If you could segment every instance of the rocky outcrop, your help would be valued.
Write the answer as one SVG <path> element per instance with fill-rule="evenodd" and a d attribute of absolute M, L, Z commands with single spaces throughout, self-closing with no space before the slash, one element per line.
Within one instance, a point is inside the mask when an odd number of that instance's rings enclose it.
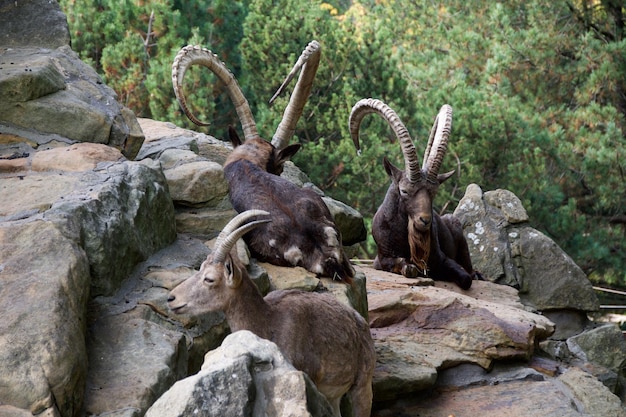
<path fill-rule="evenodd" d="M 0 408 L 15 407 L 35 413 L 69 416 L 78 415 L 84 410 L 93 415 L 115 412 L 141 416 L 157 398 L 177 380 L 200 368 L 205 352 L 218 346 L 229 329 L 220 314 L 198 320 L 187 319 L 174 323 L 166 305 L 167 292 L 194 271 L 207 256 L 209 249 L 205 244 L 234 214 L 224 193 L 220 156 L 229 152 L 229 147 L 208 136 L 184 130 L 185 139 L 198 153 L 191 157 L 183 144 L 179 150 L 168 144 L 170 124 L 147 122 L 160 126 L 161 137 L 151 137 L 153 146 L 163 146 L 163 151 L 154 155 L 158 162 L 146 158 L 139 162 L 128 161 L 118 150 L 102 144 L 82 143 L 45 149 L 11 160 L 18 161 L 8 172 L 0 173 L 0 188 L 6 198 L 0 208 L 0 263 L 2 330 L 0 338 L 0 355 L 7 370 L 0 375 Z M 298 282 L 308 282 L 312 289 L 327 288 L 345 302 L 352 303 L 366 316 L 367 310 L 364 275 L 357 276 L 355 290 L 351 291 L 329 280 L 325 283 L 301 268 L 272 270 L 272 279 L 264 269 L 253 262 L 251 272 L 262 291 L 266 292 L 278 286 L 299 287 Z M 186 234 L 184 226 L 176 238 L 176 226 L 190 224 L 176 220 L 181 216 L 190 217 L 188 202 L 198 195 L 195 212 L 213 213 L 218 222 L 205 222 L 201 215 L 196 221 L 195 237 Z M 212 169 L 207 178 L 206 170 L 183 169 L 182 183 L 192 184 L 180 191 L 181 198 L 173 201 L 169 189 L 175 189 L 180 179 L 169 170 L 199 163 Z M 174 155 L 187 155 L 176 163 Z M 211 191 L 202 194 L 203 183 Z M 353 210 L 343 217 L 355 216 Z M 209 159 L 199 153 L 202 148 Z"/>
<path fill-rule="evenodd" d="M 56 171 L 57 159 L 52 159 L 54 166 L 48 171 L 44 162 L 47 158 L 41 156 L 37 171 L 25 171 L 16 176 L 2 177 L 0 181 L 4 203 L 0 210 L 0 277 L 2 284 L 0 294 L 3 320 L 0 326 L 0 357 L 5 367 L 0 376 L 0 401 L 27 409 L 36 414 L 48 408 L 57 408 L 61 415 L 76 415 L 80 411 L 87 368 L 87 354 L 85 345 L 88 296 L 114 292 L 138 263 L 160 248 L 170 243 L 175 236 L 172 205 L 162 173 L 147 164 L 126 161 L 102 162 L 93 168 L 84 159 L 85 171 Z M 81 144 L 66 148 L 65 157 L 81 155 Z"/>
<path fill-rule="evenodd" d="M 69 144 L 79 142 L 101 143 L 117 148 L 129 159 L 134 158 L 141 147 L 144 137 L 133 112 L 118 103 L 116 93 L 107 86 L 91 67 L 81 61 L 69 45 L 69 33 L 66 20 L 58 3 L 42 0 L 26 0 L 15 2 L 3 2 L 0 7 L 0 144 L 4 145 L 0 160 L 9 160 L 22 155 L 33 153 L 36 148 L 53 146 L 57 143 Z"/>
<path fill-rule="evenodd" d="M 325 398 L 321 396 L 307 375 L 295 369 L 284 357 L 274 343 L 260 338 L 248 331 L 241 331 L 228 335 L 220 347 L 207 353 L 202 369 L 198 373 L 176 383 L 147 410 L 146 417 L 184 417 L 192 415 L 202 417 L 237 417 L 265 415 L 304 417 L 327 416 L 332 415 L 332 409 Z"/>
<path fill-rule="evenodd" d="M 620 398 L 611 392 L 615 388 L 593 372 L 600 362 L 611 362 L 613 367 L 622 362 L 626 348 L 623 340 L 604 341 L 611 348 L 591 353 L 590 345 L 583 349 L 596 358 L 593 365 L 586 361 L 552 357 L 546 352 L 554 341 L 549 338 L 557 326 L 543 315 L 530 312 L 524 306 L 516 289 L 486 281 L 475 281 L 469 291 L 463 291 L 449 283 L 409 279 L 388 273 L 360 268 L 368 278 L 369 318 L 377 353 L 377 365 L 374 380 L 374 416 L 416 415 L 423 416 L 459 415 L 470 417 L 491 415 L 496 408 L 498 415 L 535 417 L 554 416 L 626 416 Z M 583 340 L 604 339 L 592 333 L 610 328 L 622 335 L 615 325 L 603 325 L 580 334 Z"/>
<path fill-rule="evenodd" d="M 415 396 L 409 400 L 390 406 L 385 411 L 374 411 L 373 416 L 413 415 L 423 417 L 458 416 L 490 416 L 494 415 L 508 417 L 582 417 L 591 416 L 598 417 L 611 416 L 622 417 L 626 415 L 618 397 L 610 393 L 599 381 L 589 374 L 577 368 L 566 369 L 559 376 L 553 377 L 538 371 L 531 367 L 525 368 L 519 365 L 513 366 L 496 367 L 488 373 L 481 369 L 467 365 L 440 374 L 441 383 L 437 384 L 437 390 Z M 458 382 L 453 383 L 447 379 L 453 372 L 457 374 L 452 378 Z M 459 374 L 467 379 L 459 383 Z"/>
<path fill-rule="evenodd" d="M 525 311 L 521 306 L 515 290 L 508 288 L 500 288 L 486 282 L 475 282 L 469 291 L 461 293 L 455 292 L 451 284 L 415 285 L 414 280 L 381 271 L 367 270 L 368 280 L 369 320 L 377 350 L 377 369 L 374 382 L 375 398 L 379 401 L 399 398 L 405 394 L 433 387 L 439 371 L 466 363 L 471 363 L 490 370 L 494 361 L 517 360 L 529 360 L 533 355 L 536 341 L 546 339 L 554 330 L 554 324 L 542 316 Z"/>
<path fill-rule="evenodd" d="M 65 294 L 70 287 L 84 292 L 66 296 L 66 300 L 46 294 L 58 301 L 50 307 L 40 301 L 41 308 L 34 312 L 25 307 L 22 315 L 3 335 L 21 334 L 35 326 L 23 318 L 28 316 L 48 331 L 44 339 L 72 348 L 45 350 L 25 337 L 36 352 L 54 352 L 50 357 L 20 356 L 31 358 L 12 365 L 8 376 L 27 375 L 22 383 L 17 378 L 0 386 L 19 386 L 35 380 L 30 369 L 49 362 L 64 379 L 57 383 L 52 372 L 42 373 L 39 380 L 42 387 L 59 387 L 17 401 L 14 393 L 0 392 L 0 402 L 22 409 L 78 416 L 80 403 L 88 415 L 114 414 L 140 416 L 179 379 L 201 372 L 205 353 L 219 346 L 229 331 L 221 313 L 198 319 L 173 317 L 165 305 L 168 291 L 195 271 L 210 251 L 210 238 L 222 228 L 218 223 L 203 222 L 212 211 L 228 221 L 233 214 L 219 187 L 210 186 L 216 193 L 193 207 L 183 204 L 192 198 L 171 201 L 168 169 L 190 163 L 217 164 L 229 147 L 208 136 L 180 129 L 166 123 L 143 120 L 147 149 L 161 149 L 142 161 L 131 163 L 104 145 L 80 144 L 54 150 L 55 157 L 47 158 L 44 150 L 30 156 L 22 171 L 2 174 L 0 186 L 13 191 L 8 208 L 3 210 L 1 231 L 23 226 L 37 231 L 47 221 L 78 255 L 56 255 L 64 247 L 55 241 L 29 256 L 31 238 L 21 239 L 8 233 L 2 246 L 25 241 L 23 249 L 2 254 L 0 278 L 4 280 L 10 270 L 18 283 L 22 274 L 38 277 L 44 275 L 51 257 L 67 267 L 54 267 L 61 275 L 58 294 Z M 505 384 L 518 395 L 532 383 L 545 382 L 536 388 L 563 387 L 562 378 L 570 372 L 582 372 L 594 378 L 576 378 L 577 389 L 559 390 L 572 415 L 584 415 L 586 409 L 579 395 L 597 390 L 596 395 L 616 399 L 607 387 L 618 388 L 624 348 L 607 334 L 563 340 L 549 339 L 556 326 L 547 317 L 527 310 L 515 288 L 489 282 L 475 282 L 470 291 L 461 291 L 456 286 L 427 279 L 413 280 L 359 266 L 355 289 L 317 277 L 300 268 L 280 268 L 251 261 L 242 245 L 239 250 L 262 293 L 278 288 L 328 289 L 369 317 L 378 355 L 374 384 L 376 413 L 383 415 L 418 406 L 411 399 L 434 390 L 441 393 L 419 404 L 448 404 L 447 395 L 475 395 L 475 401 L 493 394 Z M 134 260 L 135 266 L 121 281 L 109 280 L 106 292 L 96 271 L 118 271 L 129 253 L 129 242 L 158 241 L 156 235 L 169 237 Z M 204 213 L 196 223 L 202 226 L 195 235 L 179 229 L 174 241 L 174 225 L 180 226 L 179 217 L 191 213 Z M 611 361 L 600 350 L 592 352 L 589 341 L 597 338 L 613 345 Z M 8 358 L 16 351 L 6 349 L 8 343 L 24 354 L 31 349 L 10 339 L 0 348 Z M 76 304 L 70 318 L 57 313 L 53 305 L 64 305 L 71 300 Z M 18 262 L 36 256 L 41 273 Z M 175 163 L 171 156 L 178 151 L 167 145 L 176 144 L 187 157 Z M 129 221 L 130 207 L 146 210 Z M 606 385 L 598 384 L 600 371 L 610 369 L 615 373 L 604 372 Z M 536 359 L 552 351 L 549 365 Z M 212 356 L 205 368 L 219 365 Z M 212 182 L 221 181 L 218 167 Z M 91 296 L 83 289 L 91 284 Z M 591 330 L 605 333 L 604 326 Z M 40 233 L 52 236 L 46 227 Z M 3 299 L 2 306 L 15 304 Z M 71 167 L 69 171 L 58 170 L 62 166 Z M 21 387 L 20 396 L 30 392 Z M 116 225 L 123 233 L 112 232 Z M 85 244 L 91 236 L 95 244 Z M 65 155 L 69 162 L 59 163 Z M 108 260 L 107 267 L 98 266 Z"/>
<path fill-rule="evenodd" d="M 508 190 L 499 190 L 484 192 L 477 185 L 471 184 L 455 210 L 454 215 L 461 220 L 475 268 L 481 271 L 486 278 L 491 281 L 512 286 L 519 289 L 522 301 L 531 308 L 542 311 L 565 310 L 571 309 L 587 312 L 599 310 L 599 303 L 590 283 L 583 271 L 549 238 L 529 225 L 528 216 L 519 199 Z"/>
<path fill-rule="evenodd" d="M 199 318 L 173 316 L 167 307 L 167 292 L 196 271 L 209 252 L 212 239 L 233 216 L 221 167 L 231 147 L 209 136 L 181 129 L 170 123 L 141 119 L 135 127 L 135 117 L 115 102 L 115 95 L 68 49 L 67 27 L 55 2 L 28 0 L 0 4 L 0 247 L 0 416 L 128 416 L 189 414 L 183 410 L 210 408 L 218 398 L 220 415 L 228 409 L 241 416 L 287 413 L 327 415 L 326 404 L 305 376 L 288 367 L 272 345 L 249 334 L 234 334 L 216 351 L 230 331 L 220 312 Z M 462 415 L 466 417 L 489 415 L 496 406 L 499 415 L 552 416 L 624 416 L 618 393 L 623 399 L 625 342 L 617 327 L 589 322 L 586 313 L 598 308 L 587 279 L 555 244 L 531 227 L 519 200 L 506 189 L 483 193 L 477 186 L 470 186 L 456 213 L 462 219 L 476 266 L 491 281 L 475 282 L 470 291 L 427 279 L 412 280 L 359 266 L 353 287 L 314 276 L 301 268 L 278 268 L 251 260 L 242 241 L 237 249 L 262 294 L 285 287 L 330 292 L 369 318 L 378 354 L 374 383 L 375 415 Z M 325 196 L 347 246 L 363 240 L 365 230 L 360 213 Z M 283 174 L 300 186 L 315 187 L 292 163 Z M 226 375 L 241 375 L 236 381 Z"/>

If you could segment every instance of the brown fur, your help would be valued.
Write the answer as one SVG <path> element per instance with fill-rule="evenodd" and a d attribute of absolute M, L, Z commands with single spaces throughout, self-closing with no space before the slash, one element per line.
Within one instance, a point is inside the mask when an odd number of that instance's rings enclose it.
<path fill-rule="evenodd" d="M 264 299 L 252 281 L 233 250 L 222 263 L 213 263 L 211 254 L 196 273 L 172 290 L 168 299 L 168 304 L 173 313 L 199 316 L 216 311 L 223 311 L 232 331 L 248 330 L 263 338 L 273 341 L 294 367 L 307 373 L 320 390 L 328 399 L 338 417 L 341 398 L 346 394 L 350 397 L 355 417 L 370 417 L 372 401 L 372 381 L 375 364 L 375 350 L 368 324 L 354 309 L 343 304 L 328 293 L 312 293 L 294 290 L 272 291 Z"/>
<path fill-rule="evenodd" d="M 422 172 L 423 180 L 414 184 L 409 182 L 404 172 L 391 164 L 384 158 L 385 168 L 392 181 L 384 200 L 374 217 L 372 227 L 372 233 L 377 245 L 377 256 L 374 263 L 375 268 L 402 274 L 408 277 L 415 277 L 421 274 L 436 279 L 456 282 L 463 289 L 470 288 L 473 278 L 481 276 L 472 267 L 468 248 L 460 224 L 454 222 L 447 217 L 441 218 L 432 208 L 432 202 L 439 184 L 433 184 L 426 181 L 426 175 Z M 438 183 L 445 181 L 452 173 L 438 175 Z"/>
<path fill-rule="evenodd" d="M 260 138 L 252 138 L 242 144 L 234 128 L 229 130 L 234 149 L 224 164 L 224 175 L 229 184 L 230 200 L 235 210 L 241 212 L 252 209 L 261 209 L 270 213 L 271 223 L 264 224 L 246 234 L 244 238 L 255 258 L 267 262 L 281 266 L 300 266 L 318 275 L 340 280 L 350 284 L 354 275 L 354 270 L 342 247 L 341 235 L 328 208 L 320 196 L 311 189 L 298 187 L 288 180 L 280 176 L 285 162 L 299 149 L 299 145 L 291 145 L 279 150 L 269 143 Z M 328 238 L 331 229 L 336 237 Z"/>
<path fill-rule="evenodd" d="M 274 151 L 272 145 L 268 142 L 260 138 L 252 139 L 239 146 L 236 146 L 227 158 L 225 162 L 225 166 L 237 160 L 247 160 L 260 167 L 266 168 L 274 155 Z"/>

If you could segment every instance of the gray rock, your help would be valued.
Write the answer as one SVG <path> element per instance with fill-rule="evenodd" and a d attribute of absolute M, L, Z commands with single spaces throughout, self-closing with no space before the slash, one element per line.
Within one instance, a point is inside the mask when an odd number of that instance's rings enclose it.
<path fill-rule="evenodd" d="M 624 372 L 626 365 L 626 342 L 619 327 L 616 324 L 608 323 L 567 339 L 567 345 L 570 351 L 575 355 L 586 362 L 592 362 L 603 366 L 617 373 Z"/>
<path fill-rule="evenodd" d="M 153 120 L 139 117 L 138 121 L 141 126 L 142 130 L 146 134 L 146 139 L 137 157 L 139 160 L 147 158 L 158 160 L 167 149 L 177 150 L 190 151 L 198 156 L 219 164 L 223 164 L 227 156 L 232 150 L 232 146 L 228 143 L 219 140 L 211 136 L 190 130 L 181 128 L 172 123 Z"/>
<path fill-rule="evenodd" d="M 528 225 L 528 217 L 518 198 L 511 192 L 502 190 L 484 193 L 476 184 L 470 184 L 454 213 L 463 225 L 474 268 L 482 272 L 486 279 L 519 288 L 522 301 L 530 307 L 539 310 L 550 310 L 571 309 L 585 311 L 596 311 L 599 307 L 599 302 L 588 278 L 569 256 L 562 251 L 551 239 Z"/>
<path fill-rule="evenodd" d="M 21 0 L 19 1 L 3 1 L 0 5 L 0 45 L 13 48 L 26 47 L 39 47 L 51 49 L 70 44 L 70 36 L 66 18 L 57 1 L 51 2 L 47 0 Z"/>
<path fill-rule="evenodd" d="M 518 197 L 508 190 L 498 189 L 494 191 L 489 191 L 484 193 L 484 199 L 486 204 L 499 210 L 505 218 L 508 223 L 513 224 L 527 222 L 529 219 L 527 213 Z"/>
<path fill-rule="evenodd" d="M 9 405 L 38 414 L 51 410 L 65 417 L 79 414 L 82 402 L 82 394 L 87 371 L 87 354 L 85 346 L 85 321 L 90 278 L 87 258 L 76 242 L 67 239 L 57 225 L 50 222 L 35 221 L 24 224 L 4 223 L 0 225 L 0 327 L 0 361 L 2 368 L 0 375 L 0 404 Z"/>
<path fill-rule="evenodd" d="M 184 336 L 178 332 L 169 330 L 158 324 L 132 313 L 100 317 L 90 328 L 87 343 L 89 351 L 89 370 L 85 393 L 85 409 L 88 415 L 99 415 L 131 410 L 142 416 L 151 404 L 176 381 L 186 375 L 188 359 L 188 354 Z"/>
<path fill-rule="evenodd" d="M 303 172 L 291 161 L 286 161 L 284 167 L 283 172 L 281 176 L 287 179 L 291 182 L 300 187 L 303 187 L 308 184 L 311 184 L 311 181 L 307 175 Z"/>
<path fill-rule="evenodd" d="M 597 311 L 599 307 L 599 302 L 590 282 L 584 273 L 574 262 L 556 243 L 540 232 L 528 226 L 517 227 L 516 233 L 519 237 L 512 246 L 513 251 L 519 253 L 519 263 L 523 272 L 523 279 L 520 295 L 523 302 L 539 310 L 572 309 L 587 311 Z"/>
<path fill-rule="evenodd" d="M 542 313 L 553 322 L 556 324 L 556 331 L 550 338 L 554 340 L 565 340 L 570 337 L 580 334 L 586 329 L 589 324 L 589 320 L 585 311 L 564 309 L 562 310 L 552 310 Z"/>
<path fill-rule="evenodd" d="M 247 331 L 239 331 L 227 337 L 220 348 L 207 353 L 203 367 L 199 373 L 178 382 L 154 403 L 146 413 L 146 417 L 205 416 L 233 417 L 275 415 L 279 416 L 324 416 L 333 415 L 330 406 L 305 374 L 296 370 L 285 359 L 276 345 Z"/>
<path fill-rule="evenodd" d="M 192 207 L 216 207 L 226 199 L 228 195 L 228 184 L 225 179 L 221 164 L 204 160 L 194 160 L 168 169 L 164 169 L 164 174 L 167 180 L 171 197 L 175 203 Z"/>
<path fill-rule="evenodd" d="M 482 273 L 487 280 L 514 287 L 520 288 L 522 279 L 517 267 L 513 261 L 509 234 L 506 228 L 507 224 L 506 218 L 502 212 L 484 201 L 482 190 L 476 184 L 470 184 L 467 188 L 464 196 L 459 203 L 454 213 L 463 225 L 474 268 Z"/>
<path fill-rule="evenodd" d="M 342 245 L 347 246 L 353 245 L 365 241 L 367 237 L 367 232 L 362 215 L 356 210 L 341 202 L 328 197 L 323 197 L 323 200 L 329 209 L 339 230 L 340 230 L 342 239 Z"/>
<path fill-rule="evenodd" d="M 579 403 L 585 415 L 598 416 L 605 416 L 626 417 L 626 412 L 618 397 L 613 394 L 599 381 L 591 375 L 577 368 L 572 368 L 559 377 L 559 380 L 567 386 Z"/>
<path fill-rule="evenodd" d="M 216 236 L 231 219 L 237 214 L 230 205 L 226 208 L 216 207 L 207 207 L 193 208 L 177 206 L 175 215 L 176 229 L 178 233 L 187 233 L 207 236 L 211 237 Z"/>
<path fill-rule="evenodd" d="M 132 112 L 119 104 L 115 92 L 105 85 L 93 69 L 81 61 L 76 53 L 67 45 L 56 49 L 26 48 L 10 49 L 3 51 L 0 63 L 0 99 L 0 126 L 7 131 L 32 140 L 40 145 L 50 140 L 50 136 L 40 134 L 51 134 L 68 143 L 81 142 L 103 143 L 117 148 L 127 157 L 131 159 L 135 157 L 144 139 L 143 133 Z"/>
<path fill-rule="evenodd" d="M 119 287 L 122 280 L 128 276 L 136 264 L 146 259 L 153 253 L 172 242 L 175 236 L 174 210 L 162 173 L 153 166 L 143 163 L 129 161 L 107 165 L 100 169 L 83 174 L 73 190 L 68 189 L 65 197 L 56 201 L 50 209 L 44 213 L 44 218 L 62 224 L 66 234 L 81 244 L 88 256 L 92 273 L 91 296 L 110 295 Z M 40 187 L 45 188 L 45 182 Z"/>

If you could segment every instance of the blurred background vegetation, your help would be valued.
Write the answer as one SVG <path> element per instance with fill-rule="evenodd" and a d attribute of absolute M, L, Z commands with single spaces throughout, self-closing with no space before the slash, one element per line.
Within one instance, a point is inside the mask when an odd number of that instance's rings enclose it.
<path fill-rule="evenodd" d="M 171 64 L 178 50 L 186 44 L 199 44 L 215 51 L 233 72 L 249 100 L 262 135 L 270 139 L 288 100 L 288 93 L 270 107 L 267 103 L 307 43 L 314 38 L 322 44 L 322 59 L 312 93 L 295 136 L 304 147 L 293 160 L 325 193 L 360 210 L 369 223 L 389 184 L 381 162 L 383 154 L 402 167 L 401 151 L 388 127 L 374 116 L 365 119 L 361 137 L 363 153 L 358 157 L 348 134 L 347 119 L 352 106 L 361 98 L 378 97 L 394 108 L 409 129 L 421 155 L 434 117 L 441 105 L 448 102 L 455 110 L 450 148 L 441 172 L 457 168 L 458 174 L 441 188 L 435 204 L 443 211 L 452 212 L 469 183 L 477 183 L 486 191 L 504 187 L 519 196 L 530 215 L 532 225 L 554 239 L 595 282 L 626 287 L 626 71 L 625 8 L 622 0 L 509 0 L 497 3 L 491 0 L 337 0 L 333 1 L 265 0 L 59 0 L 69 19 L 73 49 L 96 69 L 121 100 L 138 115 L 196 129 L 179 110 L 171 85 Z M 193 113 L 212 123 L 204 132 L 225 140 L 228 124 L 239 126 L 232 105 L 208 71 L 196 67 L 187 74 L 185 87 Z M 372 240 L 364 246 L 364 257 L 375 253 Z"/>

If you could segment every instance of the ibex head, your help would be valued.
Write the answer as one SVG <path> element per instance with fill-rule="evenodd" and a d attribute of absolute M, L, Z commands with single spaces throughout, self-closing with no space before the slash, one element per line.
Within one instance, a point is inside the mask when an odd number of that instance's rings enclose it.
<path fill-rule="evenodd" d="M 236 216 L 227 224 L 219 235 L 215 243 L 214 249 L 202 264 L 200 270 L 181 283 L 170 292 L 168 299 L 168 304 L 171 311 L 177 314 L 186 314 L 197 316 L 215 311 L 224 311 L 240 286 L 247 272 L 237 257 L 232 255 L 231 251 L 237 240 L 246 233 L 259 225 L 271 221 L 267 218 L 250 221 L 261 216 L 269 216 L 268 212 L 261 210 L 248 210 Z"/>
<path fill-rule="evenodd" d="M 190 120 L 201 127 L 210 124 L 202 122 L 192 114 L 187 105 L 183 92 L 182 84 L 186 70 L 193 65 L 201 65 L 210 69 L 224 84 L 227 92 L 234 105 L 244 133 L 244 143 L 240 140 L 234 129 L 229 129 L 229 135 L 234 147 L 246 144 L 246 152 L 233 152 L 232 159 L 243 157 L 251 160 L 271 173 L 279 175 L 282 171 L 284 162 L 296 153 L 300 145 L 287 146 L 294 134 L 296 125 L 303 111 L 304 106 L 310 94 L 313 81 L 318 68 L 321 54 L 321 45 L 316 41 L 311 41 L 304 50 L 285 80 L 271 99 L 270 104 L 278 97 L 300 69 L 302 70 L 279 125 L 270 144 L 260 137 L 249 105 L 235 78 L 225 65 L 216 55 L 209 50 L 198 46 L 187 46 L 181 49 L 177 55 L 172 66 L 172 81 L 175 93 L 181 108 Z"/>
<path fill-rule="evenodd" d="M 409 228 L 422 232 L 430 230 L 432 219 L 432 202 L 440 184 L 452 176 L 455 171 L 442 174 L 438 173 L 447 148 L 447 143 L 451 129 L 452 109 L 449 105 L 444 105 L 437 116 L 430 133 L 421 168 L 418 163 L 417 153 L 408 131 L 395 112 L 390 107 L 380 100 L 370 98 L 361 100 L 354 105 L 349 120 L 350 132 L 356 148 L 360 150 L 359 137 L 359 128 L 364 116 L 370 113 L 376 113 L 380 115 L 389 123 L 400 143 L 405 162 L 405 170 L 398 169 L 385 157 L 383 162 L 386 172 L 390 176 L 397 191 L 402 206 L 409 218 Z"/>

